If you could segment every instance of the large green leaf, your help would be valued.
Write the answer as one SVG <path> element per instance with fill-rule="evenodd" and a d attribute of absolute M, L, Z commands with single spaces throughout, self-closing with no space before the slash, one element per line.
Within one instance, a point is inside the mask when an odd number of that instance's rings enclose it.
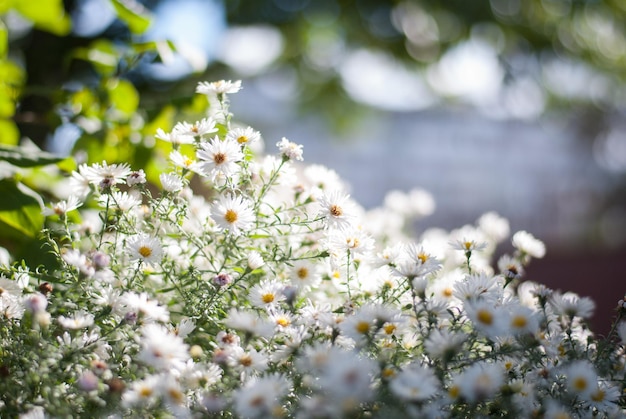
<path fill-rule="evenodd" d="M 18 0 L 13 3 L 16 10 L 25 17 L 31 20 L 36 27 L 60 36 L 69 34 L 71 30 L 71 22 L 70 18 L 65 12 L 64 4 L 62 0 Z"/>
<path fill-rule="evenodd" d="M 0 160 L 5 161 L 13 165 L 21 167 L 34 167 L 57 163 L 65 159 L 64 157 L 60 157 L 37 149 L 28 147 L 29 148 L 0 144 Z"/>
<path fill-rule="evenodd" d="M 4 239 L 8 239 L 20 242 L 36 237 L 42 229 L 44 221 L 40 199 L 35 192 L 13 179 L 2 179 L 0 182 L 0 215 L 0 238 Z"/>
<path fill-rule="evenodd" d="M 137 0 L 113 0 L 112 3 L 118 15 L 118 18 L 126 23 L 132 33 L 140 34 L 146 31 L 150 24 L 150 16 L 148 10 L 143 7 Z"/>
<path fill-rule="evenodd" d="M 107 87 L 109 94 L 110 101 L 113 107 L 127 115 L 134 113 L 137 109 L 140 99 L 137 91 L 131 82 L 123 79 L 112 79 L 107 82 Z"/>
<path fill-rule="evenodd" d="M 73 56 L 76 58 L 88 61 L 92 63 L 95 69 L 100 75 L 111 76 L 116 72 L 120 57 L 120 53 L 119 52 L 111 41 L 104 39 L 97 39 L 87 47 L 74 49 Z"/>
<path fill-rule="evenodd" d="M 5 59 L 8 51 L 8 32 L 6 27 L 3 22 L 0 21 L 0 58 Z"/>
<path fill-rule="evenodd" d="M 0 144 L 5 144 L 14 146 L 18 144 L 19 140 L 19 130 L 16 125 L 14 121 L 7 119 L 0 119 Z"/>

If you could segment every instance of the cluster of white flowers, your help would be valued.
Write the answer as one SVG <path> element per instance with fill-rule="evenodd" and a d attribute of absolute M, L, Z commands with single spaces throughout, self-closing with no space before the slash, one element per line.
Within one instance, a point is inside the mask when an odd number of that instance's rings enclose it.
<path fill-rule="evenodd" d="M 168 170 L 149 186 L 146 173 L 123 164 L 82 164 L 70 179 L 71 197 L 48 208 L 47 251 L 55 256 L 49 267 L 28 268 L 19 263 L 0 267 L 0 417 L 287 417 L 310 418 L 375 417 L 455 418 L 476 417 L 626 417 L 624 394 L 626 379 L 626 308 L 622 300 L 614 327 L 605 339 L 597 339 L 586 325 L 595 308 L 591 299 L 550 290 L 523 277 L 527 264 L 546 253 L 542 242 L 523 230 L 512 235 L 513 253 L 493 260 L 497 245 L 511 236 L 507 220 L 494 213 L 485 214 L 474 224 L 451 231 L 430 229 L 413 238 L 410 221 L 434 212 L 433 198 L 424 190 L 390 192 L 382 208 L 365 210 L 349 197 L 345 184 L 330 168 L 302 165 L 303 147 L 284 138 L 277 142 L 277 153 L 263 156 L 249 147 L 262 143 L 260 133 L 249 127 L 231 126 L 227 96 L 240 90 L 240 82 L 201 83 L 196 92 L 208 95 L 217 109 L 194 124 L 179 122 L 170 133 L 159 130 L 157 137 L 172 144 Z"/>

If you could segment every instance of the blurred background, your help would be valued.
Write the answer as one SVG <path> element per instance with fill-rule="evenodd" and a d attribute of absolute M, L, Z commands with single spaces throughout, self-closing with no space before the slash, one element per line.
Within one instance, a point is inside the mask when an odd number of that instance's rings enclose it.
<path fill-rule="evenodd" d="M 198 81 L 241 79 L 245 88 L 232 98 L 231 108 L 237 119 L 260 130 L 269 149 L 283 136 L 304 145 L 306 162 L 328 165 L 350 183 L 352 196 L 367 208 L 381 205 L 387 191 L 421 188 L 431 192 L 437 204 L 435 214 L 419 222 L 417 232 L 432 226 L 453 229 L 472 222 L 491 209 L 510 220 L 512 230 L 526 229 L 547 243 L 547 257 L 532 262 L 527 278 L 594 298 L 599 306 L 592 324 L 597 332 L 606 332 L 618 301 L 626 293 L 626 122 L 626 2 L 619 0 L 447 0 L 64 0 L 16 0 L 0 3 L 0 74 L 0 143 L 16 144 L 26 137 L 43 148 L 60 155 L 73 154 L 80 161 L 127 161 L 135 165 L 159 164 L 151 154 L 156 127 L 168 130 L 178 120 L 200 115 L 204 105 L 192 94 Z"/>

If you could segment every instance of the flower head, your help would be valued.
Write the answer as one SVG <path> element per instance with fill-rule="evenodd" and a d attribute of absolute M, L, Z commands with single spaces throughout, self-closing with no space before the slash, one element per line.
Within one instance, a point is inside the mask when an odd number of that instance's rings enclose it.
<path fill-rule="evenodd" d="M 200 161 L 201 166 L 204 172 L 214 177 L 218 174 L 222 174 L 225 176 L 231 176 L 239 170 L 238 162 L 244 157 L 239 144 L 233 140 L 220 140 L 219 137 L 215 137 L 211 141 L 201 144 L 201 149 L 197 152 L 197 156 Z"/>
<path fill-rule="evenodd" d="M 545 254 L 545 246 L 543 242 L 536 238 L 531 234 L 525 231 L 518 231 L 513 235 L 512 242 L 513 246 L 518 249 L 522 253 L 530 256 L 536 258 L 542 258 Z"/>
<path fill-rule="evenodd" d="M 320 208 L 320 216 L 323 216 L 327 224 L 331 228 L 345 228 L 351 226 L 356 217 L 356 205 L 350 200 L 350 196 L 339 190 L 333 190 L 328 192 L 324 192 L 318 199 L 318 204 Z"/>
<path fill-rule="evenodd" d="M 284 160 L 296 160 L 303 161 L 303 149 L 302 151 L 303 146 L 290 141 L 283 137 L 280 142 L 275 143 L 282 155 Z"/>
<path fill-rule="evenodd" d="M 135 260 L 150 264 L 157 263 L 160 261 L 162 254 L 162 247 L 158 238 L 149 236 L 145 234 L 139 234 L 131 237 L 127 241 L 127 246 L 131 260 Z"/>
<path fill-rule="evenodd" d="M 208 95 L 215 95 L 230 94 L 237 93 L 241 88 L 241 80 L 234 81 L 228 80 L 221 80 L 213 82 L 201 82 L 197 84 L 196 93 Z"/>
<path fill-rule="evenodd" d="M 223 195 L 218 201 L 214 203 L 212 211 L 213 217 L 217 224 L 221 230 L 227 230 L 230 234 L 239 235 L 253 226 L 255 219 L 254 214 L 248 201 L 241 196 Z"/>

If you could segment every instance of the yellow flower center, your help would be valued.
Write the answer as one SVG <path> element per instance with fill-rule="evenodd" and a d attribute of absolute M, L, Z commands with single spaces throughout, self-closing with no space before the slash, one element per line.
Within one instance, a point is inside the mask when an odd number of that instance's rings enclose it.
<path fill-rule="evenodd" d="M 275 297 L 273 293 L 266 293 L 261 296 L 262 301 L 267 304 L 271 303 L 274 301 Z"/>
<path fill-rule="evenodd" d="M 479 310 L 477 313 L 477 320 L 481 323 L 487 325 L 491 325 L 493 322 L 493 315 L 490 311 L 486 310 Z"/>
<path fill-rule="evenodd" d="M 249 355 L 245 354 L 247 355 L 243 355 L 239 360 L 240 365 L 244 366 L 245 367 L 250 367 L 248 366 L 252 365 L 252 359 Z"/>
<path fill-rule="evenodd" d="M 237 138 L 237 142 L 240 144 L 243 144 L 248 142 L 248 137 L 244 135 L 241 136 Z"/>
<path fill-rule="evenodd" d="M 382 376 L 385 378 L 389 378 L 395 376 L 395 374 L 396 374 L 394 370 L 390 368 L 386 368 L 382 370 Z"/>
<path fill-rule="evenodd" d="M 596 402 L 600 402 L 604 401 L 605 397 L 605 392 L 601 389 L 596 390 L 591 396 L 592 400 Z"/>
<path fill-rule="evenodd" d="M 330 214 L 335 217 L 338 217 L 344 214 L 342 208 L 337 205 L 332 205 L 330 209 Z"/>
<path fill-rule="evenodd" d="M 141 246 L 138 250 L 138 252 L 142 257 L 147 258 L 152 255 L 152 250 L 150 247 L 143 245 L 145 246 Z"/>
<path fill-rule="evenodd" d="M 445 288 L 442 293 L 443 293 L 443 296 L 449 298 L 453 296 L 453 289 L 449 288 Z"/>
<path fill-rule="evenodd" d="M 460 388 L 457 386 L 452 386 L 448 391 L 449 396 L 454 399 L 458 398 L 460 392 Z"/>
<path fill-rule="evenodd" d="M 283 317 L 276 319 L 276 324 L 277 324 L 282 327 L 285 327 L 289 326 L 290 322 L 289 319 Z"/>
<path fill-rule="evenodd" d="M 428 260 L 429 256 L 427 254 L 423 253 L 419 253 L 417 256 L 417 257 L 422 263 L 423 264 Z"/>
<path fill-rule="evenodd" d="M 587 380 L 583 377 L 578 377 L 573 380 L 573 388 L 577 391 L 581 392 L 585 390 L 587 387 Z"/>
<path fill-rule="evenodd" d="M 515 328 L 516 328 L 520 329 L 526 327 L 527 323 L 527 320 L 525 316 L 523 316 L 519 315 L 512 318 L 511 325 Z"/>
<path fill-rule="evenodd" d="M 357 323 L 356 328 L 357 332 L 361 334 L 365 334 L 369 332 L 370 326 L 369 322 L 361 321 Z"/>
<path fill-rule="evenodd" d="M 389 323 L 390 324 L 386 324 L 383 328 L 385 332 L 387 335 L 391 335 L 397 328 L 396 325 Z"/>
<path fill-rule="evenodd" d="M 305 267 L 301 267 L 301 268 L 297 270 L 297 277 L 302 280 L 307 278 L 309 273 L 307 268 Z"/>
<path fill-rule="evenodd" d="M 147 387 L 142 387 L 138 392 L 140 396 L 146 398 L 151 396 L 153 392 L 151 388 Z"/>
<path fill-rule="evenodd" d="M 224 217 L 227 222 L 231 224 L 237 221 L 238 217 L 237 213 L 231 209 L 228 209 L 226 212 Z"/>
<path fill-rule="evenodd" d="M 169 389 L 167 393 L 172 401 L 173 400 L 175 404 L 182 404 L 184 400 L 184 396 L 182 392 L 177 389 Z"/>

